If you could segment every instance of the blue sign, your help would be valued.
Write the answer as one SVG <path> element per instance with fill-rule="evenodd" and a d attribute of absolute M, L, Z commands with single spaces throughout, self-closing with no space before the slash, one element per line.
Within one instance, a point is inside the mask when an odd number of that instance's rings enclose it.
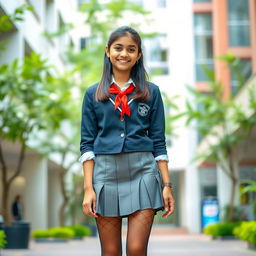
<path fill-rule="evenodd" d="M 201 210 L 202 228 L 203 228 L 210 224 L 219 222 L 219 207 L 218 200 L 216 199 L 203 199 L 202 202 L 202 212 Z"/>

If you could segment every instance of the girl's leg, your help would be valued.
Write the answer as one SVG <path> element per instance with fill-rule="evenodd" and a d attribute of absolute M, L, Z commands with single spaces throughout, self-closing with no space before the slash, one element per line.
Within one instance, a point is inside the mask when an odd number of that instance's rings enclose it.
<path fill-rule="evenodd" d="M 154 218 L 155 214 L 155 210 L 153 209 L 146 209 L 144 210 L 140 210 L 133 213 L 128 216 L 128 226 L 127 237 L 126 248 L 127 256 L 146 256 L 147 254 L 147 247 L 152 225 Z"/>
<path fill-rule="evenodd" d="M 96 222 L 100 240 L 101 248 L 101 255 L 104 256 L 121 256 L 122 254 L 122 241 L 121 234 L 122 222 L 122 218 L 120 217 L 109 217 L 99 216 L 96 218 Z"/>

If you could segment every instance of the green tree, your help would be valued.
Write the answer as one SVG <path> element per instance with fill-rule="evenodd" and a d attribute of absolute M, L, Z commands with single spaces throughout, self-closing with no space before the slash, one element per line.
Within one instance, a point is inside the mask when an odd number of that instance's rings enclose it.
<path fill-rule="evenodd" d="M 4 193 L 3 209 L 6 209 L 6 204 L 8 200 L 9 188 L 13 180 L 18 176 L 21 171 L 26 149 L 30 140 L 35 136 L 34 141 L 37 141 L 39 132 L 45 136 L 42 137 L 48 139 L 53 137 L 57 130 L 61 130 L 63 119 L 68 119 L 71 115 L 70 108 L 76 114 L 70 103 L 75 102 L 72 98 L 70 86 L 74 81 L 66 82 L 72 76 L 69 74 L 59 74 L 58 77 L 53 77 L 50 73 L 57 73 L 54 67 L 50 67 L 37 55 L 33 53 L 30 57 L 21 61 L 25 64 L 21 65 L 17 59 L 11 64 L 1 66 L 1 83 L 3 84 L 1 101 L 3 117 L 4 122 L 2 124 L 4 129 L 2 138 L 21 141 L 21 148 L 20 157 L 15 174 L 8 181 L 6 172 L 8 168 L 5 161 L 3 151 L 1 146 L 1 154 L 0 158 L 4 175 L 1 183 L 6 184 L 3 189 Z M 25 3 L 19 7 L 15 9 L 13 13 L 9 15 L 4 15 L 0 17 L 0 30 L 4 33 L 12 30 L 15 22 L 23 21 L 23 12 L 34 9 Z M 20 131 L 21 135 L 19 137 L 15 128 L 20 128 L 11 120 L 12 112 L 7 116 L 7 108 L 10 102 L 10 106 L 17 104 L 16 109 L 12 110 L 18 112 L 21 120 L 27 113 L 29 126 L 25 129 Z M 0 49 L 3 50 L 7 42 L 3 41 L 0 45 Z M 11 91 L 15 92 L 15 97 L 5 94 L 7 91 L 11 94 Z M 67 25 L 62 29 L 62 33 L 68 32 Z M 7 224 L 9 221 L 7 211 L 5 217 Z M 59 175 L 62 176 L 65 169 L 62 168 Z M 6 133 L 8 129 L 10 124 L 12 129 Z M 58 143 L 55 146 L 51 141 L 52 147 L 57 147 Z M 63 182 L 61 182 L 61 187 L 63 191 Z M 61 35 L 60 32 L 53 36 Z M 18 118 L 17 123 L 21 124 Z M 13 132 L 13 137 L 9 134 Z M 42 149 L 41 153 L 46 153 Z M 61 159 L 66 159 L 63 155 Z M 6 102 L 10 99 L 8 105 Z M 74 146 L 74 143 L 68 142 Z M 41 149 L 40 145 L 37 150 Z"/>
<path fill-rule="evenodd" d="M 68 71 L 55 77 L 51 76 L 48 80 L 49 85 L 54 89 L 54 97 L 62 107 L 65 110 L 66 116 L 65 120 L 62 120 L 61 125 L 56 129 L 53 127 L 48 127 L 40 139 L 36 134 L 33 140 L 37 141 L 36 148 L 38 148 L 40 152 L 46 156 L 50 156 L 52 154 L 57 154 L 60 160 L 58 163 L 59 165 L 59 178 L 62 196 L 63 200 L 58 213 L 61 227 L 65 225 L 65 211 L 69 200 L 69 196 L 67 192 L 65 179 L 67 174 L 78 161 L 80 132 L 80 117 L 81 99 L 79 93 L 79 88 L 73 73 Z M 77 97 L 73 95 L 77 93 Z"/>
<path fill-rule="evenodd" d="M 33 133 L 38 133 L 51 127 L 51 129 L 57 129 L 60 125 L 61 120 L 67 118 L 67 113 L 64 105 L 59 102 L 54 96 L 56 89 L 46 83 L 49 67 L 46 62 L 38 55 L 33 52 L 30 56 L 23 59 L 23 63 L 16 59 L 10 64 L 5 64 L 0 66 L 0 149 L 0 163 L 2 175 L 2 210 L 5 223 L 9 225 L 9 215 L 8 202 L 11 185 L 17 176 L 21 173 L 23 164 L 25 157 L 25 152 L 29 147 L 29 141 Z M 19 156 L 17 160 L 17 166 L 13 174 L 10 174 L 6 159 L 3 150 L 3 144 L 4 140 L 12 142 L 19 142 L 20 146 Z"/>
<path fill-rule="evenodd" d="M 223 171 L 225 172 L 232 182 L 230 202 L 228 216 L 229 221 L 233 221 L 234 211 L 234 204 L 235 196 L 238 192 L 237 187 L 239 180 L 239 162 L 241 158 L 241 145 L 238 143 L 249 138 L 252 130 L 256 123 L 256 119 L 255 115 L 247 116 L 244 106 L 237 103 L 235 98 L 231 96 L 228 100 L 223 101 L 223 86 L 217 79 L 212 71 L 205 69 L 209 80 L 209 90 L 207 94 L 203 94 L 192 88 L 188 88 L 194 97 L 194 103 L 186 101 L 187 109 L 185 113 L 184 112 L 188 124 L 194 123 L 198 132 L 207 143 L 207 150 L 200 155 L 197 155 L 197 159 L 207 160 L 208 159 L 218 163 Z M 252 86 L 248 92 L 250 101 L 249 106 L 251 112 L 255 113 L 256 107 L 256 100 L 255 87 Z M 228 54 L 220 58 L 226 62 L 232 70 L 232 64 L 238 60 L 230 54 Z M 244 79 L 240 77 L 241 83 L 244 83 Z M 240 70 L 233 70 L 237 72 Z M 244 86 L 242 84 L 238 87 Z"/>

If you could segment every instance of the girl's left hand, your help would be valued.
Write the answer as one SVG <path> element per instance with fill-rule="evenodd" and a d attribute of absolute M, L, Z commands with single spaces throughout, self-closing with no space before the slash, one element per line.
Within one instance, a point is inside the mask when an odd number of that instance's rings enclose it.
<path fill-rule="evenodd" d="M 172 188 L 171 188 L 167 186 L 166 185 L 163 189 L 162 193 L 163 193 L 164 204 L 165 212 L 162 216 L 163 218 L 167 218 L 168 217 L 172 214 L 173 214 L 175 207 L 175 202 L 172 192 Z"/>

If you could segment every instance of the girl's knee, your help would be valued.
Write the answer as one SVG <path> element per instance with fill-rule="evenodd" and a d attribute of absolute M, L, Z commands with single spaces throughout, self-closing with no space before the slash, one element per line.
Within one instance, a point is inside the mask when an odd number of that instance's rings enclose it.
<path fill-rule="evenodd" d="M 145 256 L 147 255 L 147 251 L 145 247 L 140 244 L 135 244 L 133 245 L 128 247 L 127 250 L 127 256 Z"/>
<path fill-rule="evenodd" d="M 119 251 L 121 250 L 114 247 L 111 248 L 108 248 L 103 250 L 102 252 L 102 256 L 122 256 L 122 251 Z"/>

